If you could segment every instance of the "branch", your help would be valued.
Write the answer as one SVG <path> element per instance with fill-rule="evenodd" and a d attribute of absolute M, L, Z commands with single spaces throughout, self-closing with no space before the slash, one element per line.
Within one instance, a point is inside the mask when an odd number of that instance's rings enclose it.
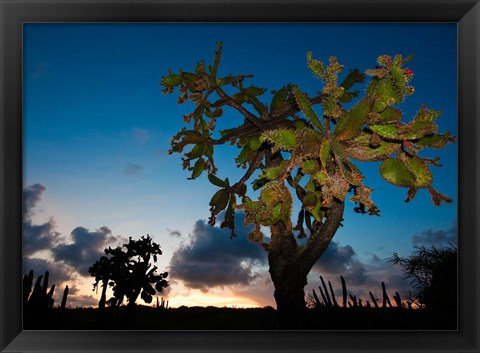
<path fill-rule="evenodd" d="M 301 201 L 303 200 L 303 198 L 306 194 L 305 189 L 301 187 L 297 182 L 296 184 L 294 180 L 291 176 L 291 175 L 287 177 L 286 180 L 291 187 L 295 189 L 297 198 Z M 298 171 L 297 175 L 300 174 L 300 171 Z"/>
<path fill-rule="evenodd" d="M 257 169 L 258 167 L 261 163 L 265 154 L 265 151 L 257 151 L 253 159 L 252 160 L 248 169 L 244 176 L 236 183 L 230 189 L 234 192 L 244 184 L 252 175 Z"/>
<path fill-rule="evenodd" d="M 247 120 L 248 121 L 260 130 L 263 131 L 265 130 L 261 120 L 247 110 L 240 104 L 236 102 L 227 94 L 219 86 L 215 89 L 220 98 L 226 100 L 226 104 L 227 104 L 239 111 Z"/>
<path fill-rule="evenodd" d="M 219 145 L 223 144 L 228 141 L 247 135 L 253 134 L 259 130 L 257 127 L 250 124 L 244 124 L 240 126 L 229 130 L 229 132 L 218 139 L 208 138 L 208 142 L 209 142 L 215 145 Z"/>
<path fill-rule="evenodd" d="M 259 131 L 263 131 L 276 128 L 277 129 L 282 127 L 287 128 L 291 126 L 291 122 L 284 120 L 289 117 L 287 117 L 282 120 L 269 121 L 262 123 L 262 129 L 254 125 L 245 123 L 245 124 L 229 130 L 230 131 L 218 139 L 208 138 L 207 141 L 215 145 L 220 145 L 225 143 L 228 141 L 244 136 L 250 135 L 255 133 Z"/>
<path fill-rule="evenodd" d="M 327 248 L 340 225 L 343 217 L 344 209 L 344 202 L 335 201 L 327 214 L 325 223 L 313 229 L 305 247 L 298 257 L 298 262 L 301 273 L 308 273 L 315 263 L 321 256 Z"/>
<path fill-rule="evenodd" d="M 299 111 L 301 110 L 298 106 L 298 105 L 284 104 L 285 108 L 281 109 L 275 113 L 271 114 L 272 120 L 276 122 L 281 121 L 285 119 Z M 321 103 L 325 95 L 322 93 L 319 95 L 309 99 L 310 104 L 312 104 L 312 105 Z"/>

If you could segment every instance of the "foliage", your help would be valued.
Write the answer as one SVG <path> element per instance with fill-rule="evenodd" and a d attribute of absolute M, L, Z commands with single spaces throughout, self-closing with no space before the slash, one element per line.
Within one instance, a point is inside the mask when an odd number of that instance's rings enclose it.
<path fill-rule="evenodd" d="M 139 295 L 145 303 L 151 303 L 154 295 L 158 292 L 161 293 L 168 285 L 166 278 L 168 274 L 167 272 L 156 274 L 157 267 L 151 264 L 157 261 L 158 255 L 162 254 L 160 247 L 157 243 L 153 242 L 151 237 L 148 234 L 146 237 L 142 237 L 138 240 L 134 240 L 130 237 L 129 242 L 120 247 L 104 249 L 107 256 L 103 256 L 89 268 L 89 273 L 95 278 L 94 291 L 102 280 L 104 288 L 108 282 L 113 291 L 113 297 L 108 300 L 109 304 L 113 306 L 118 306 L 122 304 L 125 297 L 130 305 L 134 305 Z"/>
<path fill-rule="evenodd" d="M 394 253 L 391 261 L 402 268 L 405 278 L 409 279 L 416 292 L 410 295 L 419 304 L 428 308 L 437 309 L 441 307 L 445 309 L 452 306 L 456 309 L 457 269 L 457 251 L 456 247 L 452 246 L 445 248 L 437 248 L 433 246 L 429 250 L 423 246 L 418 248 L 410 256 L 403 258 Z"/>
<path fill-rule="evenodd" d="M 438 159 L 423 158 L 419 153 L 426 148 L 441 149 L 454 140 L 448 132 L 439 134 L 436 120 L 441 113 L 423 104 L 409 122 L 403 122 L 403 112 L 397 107 L 415 90 L 410 84 L 413 77 L 413 70 L 405 66 L 414 56 L 378 56 L 376 67 L 363 73 L 356 69 L 340 79 L 344 66 L 333 56 L 326 65 L 307 52 L 307 66 L 323 84 L 318 95 L 311 97 L 298 86 L 290 83 L 271 93 L 272 97 L 266 101 L 267 89 L 244 83 L 252 75 L 219 75 L 219 69 L 223 44 L 219 42 L 213 64 L 207 67 L 203 62 L 198 62 L 193 72 L 170 73 L 160 81 L 166 95 L 178 89 L 179 94 L 178 104 L 190 101 L 195 105 L 192 113 L 184 115 L 185 126 L 172 139 L 170 153 L 183 153 L 183 168 L 191 172 L 190 179 L 196 179 L 206 172 L 211 183 L 219 188 L 210 201 L 211 218 L 208 224 L 214 225 L 218 214 L 224 210 L 224 218 L 220 226 L 231 230 L 232 237 L 235 236 L 235 210 L 241 210 L 245 214 L 244 223 L 255 225 L 249 236 L 250 240 L 260 243 L 268 251 L 269 270 L 275 289 L 274 295 L 279 313 L 280 327 L 285 329 L 302 328 L 306 318 L 304 291 L 308 273 L 325 251 L 342 222 L 345 202 L 348 198 L 356 204 L 354 209 L 357 213 L 379 215 L 379 210 L 371 198 L 373 189 L 364 183 L 365 178 L 356 162 L 380 163 L 379 173 L 388 183 L 408 189 L 406 203 L 414 198 L 420 189 L 428 189 L 436 206 L 453 200 L 434 189 L 431 166 L 440 166 Z M 239 152 L 235 159 L 237 166 L 247 171 L 235 184 L 218 176 L 214 158 L 215 147 L 227 144 L 236 146 Z M 223 119 L 228 107 L 243 116 L 241 124 L 218 132 L 217 121 Z M 356 84 L 364 82 L 367 74 L 370 78 L 363 93 L 352 89 Z M 291 219 L 295 201 L 301 206 L 296 222 Z M 270 227 L 270 242 L 265 242 L 261 226 Z M 305 245 L 298 245 L 296 238 L 308 237 Z M 252 191 L 259 190 L 259 197 L 251 199 Z M 321 105 L 318 112 L 314 105 Z"/>
<path fill-rule="evenodd" d="M 225 218 L 220 227 L 231 228 L 234 237 L 234 211 L 241 208 L 245 213 L 245 222 L 257 225 L 249 238 L 261 242 L 263 238 L 259 226 L 271 226 L 281 221 L 290 230 L 297 230 L 300 238 L 306 235 L 305 227 L 311 231 L 313 226 L 320 226 L 328 215 L 328 211 L 334 202 L 344 202 L 348 195 L 357 205 L 354 211 L 379 216 L 379 210 L 370 197 L 373 189 L 364 184 L 364 177 L 354 161 L 369 162 L 381 162 L 379 172 L 386 181 L 408 189 L 406 203 L 414 197 L 419 189 L 428 189 L 435 205 L 452 200 L 432 188 L 433 176 L 429 166 L 440 166 L 437 159 L 422 158 L 419 151 L 428 148 L 440 149 L 455 139 L 448 133 L 439 133 L 435 120 L 441 113 L 422 105 L 415 116 L 408 122 L 403 122 L 403 113 L 397 106 L 415 91 L 410 84 L 414 72 L 405 66 L 413 57 L 381 55 L 377 60 L 377 66 L 364 74 L 355 69 L 339 80 L 344 66 L 331 56 L 327 65 L 307 53 L 307 64 L 313 74 L 323 82 L 323 89 L 316 97 L 310 97 L 296 85 L 288 84 L 272 93 L 272 100 L 267 104 L 261 98 L 268 90 L 253 85 L 247 86 L 245 82 L 251 75 L 220 76 L 218 71 L 223 43 L 219 43 L 213 65 L 207 67 L 200 61 L 193 72 L 170 73 L 162 79 L 163 93 L 171 93 L 177 88 L 180 94 L 178 102 L 183 103 L 190 100 L 195 106 L 193 112 L 184 116 L 185 123 L 193 125 L 189 128 L 185 127 L 172 138 L 170 153 L 184 153 L 183 168 L 191 171 L 191 179 L 196 179 L 204 172 L 208 172 L 208 178 L 219 190 L 210 200 L 211 212 L 210 224 L 214 224 L 218 214 L 225 209 Z M 238 166 L 247 169 L 245 175 L 235 184 L 218 177 L 214 159 L 215 146 L 230 143 L 241 150 L 235 160 Z M 243 116 L 243 124 L 219 132 L 217 137 L 216 121 L 223 117 L 227 108 L 232 108 Z M 294 228 L 291 221 L 292 203 L 292 190 L 301 203 L 302 208 Z M 247 194 L 247 183 L 259 170 L 260 176 L 251 182 L 252 190 L 261 190 L 259 200 L 252 200 Z M 362 98 L 359 91 L 350 89 L 356 84 L 364 82 L 367 74 L 371 78 Z M 313 106 L 321 104 L 323 114 L 319 115 Z M 349 109 L 345 107 L 345 103 L 352 103 Z"/>

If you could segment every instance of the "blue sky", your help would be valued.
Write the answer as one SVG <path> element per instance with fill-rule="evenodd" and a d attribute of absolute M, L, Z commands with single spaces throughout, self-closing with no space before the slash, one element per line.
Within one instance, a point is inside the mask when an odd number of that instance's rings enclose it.
<path fill-rule="evenodd" d="M 415 57 L 408 65 L 414 72 L 412 83 L 416 91 L 400 106 L 408 121 L 423 103 L 444 113 L 437 121 L 442 132 L 448 130 L 457 135 L 457 91 L 456 24 L 26 24 L 24 28 L 24 186 L 41 184 L 45 189 L 36 189 L 39 196 L 31 215 L 31 224 L 49 224 L 58 235 L 52 245 L 75 242 L 73 230 L 80 226 L 94 233 L 106 226 L 117 240 L 151 233 L 164 250 L 160 268 L 169 266 L 173 256 L 195 247 L 205 230 L 198 221 L 209 217 L 208 201 L 216 190 L 204 177 L 194 181 L 186 180 L 189 174 L 182 170 L 180 156 L 167 154 L 171 137 L 183 126 L 182 116 L 192 111 L 190 104 L 176 105 L 177 95 L 162 95 L 159 81 L 169 70 L 193 70 L 197 61 L 212 62 L 217 40 L 225 42 L 219 74 L 254 74 L 249 83 L 272 90 L 292 82 L 311 95 L 322 89 L 321 82 L 314 78 L 306 66 L 306 54 L 310 49 L 318 60 L 327 61 L 330 55 L 336 56 L 346 69 L 358 68 L 362 71 L 375 66 L 377 56 L 414 53 Z M 452 204 L 437 207 L 432 204 L 428 192 L 421 190 L 413 201 L 405 205 L 406 190 L 386 183 L 378 174 L 378 165 L 364 166 L 365 184 L 374 188 L 373 199 L 382 212 L 380 218 L 355 214 L 347 204 L 344 225 L 334 238 L 339 249 L 349 254 L 350 248 L 356 253 L 349 258 L 348 269 L 361 262 L 373 274 L 376 270 L 370 259 L 389 257 L 395 251 L 405 256 L 412 251 L 412 236 L 437 232 L 452 233 L 457 217 L 457 144 L 449 144 L 446 149 L 422 156 L 441 156 L 443 167 L 434 169 L 434 188 L 455 199 Z M 259 261 L 254 264 L 257 282 L 213 285 L 209 292 L 191 286 L 190 302 L 194 296 L 199 303 L 212 303 L 203 297 L 229 297 L 255 297 L 257 304 L 272 303 L 263 264 Z M 235 169 L 233 159 L 238 152 L 232 147 L 215 151 L 220 177 L 238 178 L 242 172 Z M 28 256 L 56 265 L 60 262 L 46 248 Z M 238 116 L 231 111 L 219 120 L 220 127 L 242 124 Z M 177 287 L 188 290 L 188 282 L 177 279 Z M 91 283 L 79 274 L 78 283 Z M 172 283 L 171 300 L 175 301 L 175 291 Z M 245 258 L 257 252 L 245 250 Z M 232 306 L 242 302 L 232 298 Z"/>

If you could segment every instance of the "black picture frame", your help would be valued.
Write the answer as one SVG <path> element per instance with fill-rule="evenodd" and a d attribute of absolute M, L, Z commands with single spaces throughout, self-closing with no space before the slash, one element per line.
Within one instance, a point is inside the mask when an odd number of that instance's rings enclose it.
<path fill-rule="evenodd" d="M 157 352 L 327 352 L 331 351 L 354 352 L 366 351 L 399 352 L 479 352 L 479 214 L 479 185 L 480 51 L 480 5 L 478 0 L 427 0 L 411 1 L 389 0 L 303 0 L 299 1 L 265 0 L 258 1 L 244 0 L 166 0 L 160 1 L 108 0 L 94 1 L 90 0 L 58 1 L 0 0 L 1 21 L 0 156 L 0 328 L 0 348 L 2 352 L 84 352 Z M 22 107 L 22 24 L 27 22 L 456 22 L 458 27 L 459 148 L 459 318 L 457 331 L 236 331 L 22 331 L 21 279 L 22 275 Z"/>

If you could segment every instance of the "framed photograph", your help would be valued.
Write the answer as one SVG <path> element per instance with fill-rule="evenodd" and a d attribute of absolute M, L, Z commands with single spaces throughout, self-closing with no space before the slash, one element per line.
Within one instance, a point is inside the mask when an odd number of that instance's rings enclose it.
<path fill-rule="evenodd" d="M 343 1 L 331 2 L 231 1 L 1 1 L 1 64 L 0 175 L 1 321 L 0 344 L 1 352 L 66 351 L 275 351 L 290 352 L 425 351 L 478 352 L 479 154 L 480 6 L 477 1 Z"/>

